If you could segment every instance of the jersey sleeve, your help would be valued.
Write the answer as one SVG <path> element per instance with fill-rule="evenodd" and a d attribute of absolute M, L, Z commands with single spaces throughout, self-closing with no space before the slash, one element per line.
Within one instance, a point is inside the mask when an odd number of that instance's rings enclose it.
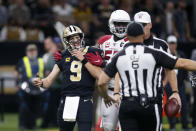
<path fill-rule="evenodd" d="M 98 44 L 100 49 L 103 49 L 104 43 L 105 42 L 111 38 L 113 36 L 109 35 L 105 35 L 105 36 L 100 37 L 97 44 Z"/>
<path fill-rule="evenodd" d="M 103 63 L 101 66 L 103 68 L 106 66 L 106 62 L 104 58 L 104 55 L 103 50 L 95 47 L 91 47 L 90 50 L 90 52 L 94 53 L 95 55 L 97 51 L 98 55 L 99 54 L 104 62 Z"/>
<path fill-rule="evenodd" d="M 104 70 L 104 71 L 110 78 L 114 77 L 117 72 L 116 61 L 117 63 L 118 55 L 115 55 L 111 60 L 110 62 L 109 60 L 109 62 L 106 66 Z"/>
<path fill-rule="evenodd" d="M 64 61 L 62 57 L 62 60 L 56 62 L 57 65 L 62 72 L 63 69 L 63 63 Z"/>
<path fill-rule="evenodd" d="M 170 54 L 160 50 L 153 50 L 154 57 L 156 61 L 157 65 L 159 65 L 169 69 L 174 69 L 176 63 L 178 58 L 174 56 L 173 56 Z"/>
<path fill-rule="evenodd" d="M 61 72 L 62 70 L 63 72 L 63 66 L 65 59 L 64 61 L 64 57 L 66 53 L 66 52 L 65 50 L 62 54 L 62 59 L 58 61 L 55 62 L 55 65 L 56 63 L 59 68 Z"/>
<path fill-rule="evenodd" d="M 96 54 L 96 52 L 103 58 L 104 57 L 103 52 L 103 50 L 99 48 L 95 47 L 90 47 L 88 51 L 89 52 L 95 54 Z"/>

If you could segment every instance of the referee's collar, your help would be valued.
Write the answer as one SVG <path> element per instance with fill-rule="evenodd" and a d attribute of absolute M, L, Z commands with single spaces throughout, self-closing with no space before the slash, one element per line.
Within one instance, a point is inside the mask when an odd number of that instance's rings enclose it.
<path fill-rule="evenodd" d="M 153 38 L 152 33 L 148 39 L 144 40 L 144 43 L 146 46 L 154 44 L 153 43 Z"/>
<path fill-rule="evenodd" d="M 130 46 L 131 46 L 144 45 L 144 43 L 129 43 L 131 42 L 127 43 L 124 45 L 124 48 L 126 48 Z"/>

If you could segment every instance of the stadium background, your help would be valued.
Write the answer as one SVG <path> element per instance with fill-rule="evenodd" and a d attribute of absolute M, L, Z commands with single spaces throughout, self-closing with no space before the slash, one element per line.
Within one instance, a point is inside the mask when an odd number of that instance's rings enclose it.
<path fill-rule="evenodd" d="M 25 47 L 30 43 L 35 43 L 38 47 L 40 56 L 42 56 L 45 52 L 43 43 L 45 38 L 50 37 L 56 37 L 58 36 L 54 28 L 54 23 L 57 21 L 61 21 L 66 25 L 75 24 L 82 28 L 85 34 L 86 44 L 89 45 L 94 45 L 99 37 L 105 34 L 110 34 L 108 26 L 108 20 L 112 11 L 116 9 L 122 9 L 128 12 L 132 18 L 136 12 L 143 10 L 149 12 L 152 17 L 152 22 L 153 26 L 152 30 L 153 34 L 160 38 L 165 39 L 170 34 L 185 34 L 183 39 L 179 37 L 178 49 L 185 53 L 186 57 L 190 58 L 192 52 L 196 47 L 195 39 L 196 37 L 196 0 L 190 0 L 182 1 L 185 3 L 183 11 L 185 15 L 180 19 L 179 23 L 183 24 L 187 22 L 189 23 L 189 28 L 188 26 L 180 32 L 173 32 L 171 25 L 168 21 L 173 19 L 166 17 L 169 11 L 172 15 L 178 10 L 178 6 L 181 0 L 108 0 L 37 0 L 0 0 L 0 90 L 0 105 L 1 115 L 0 130 L 4 131 L 17 130 L 18 117 L 17 119 L 18 106 L 17 89 L 13 74 L 16 65 L 19 59 L 25 55 Z M 191 123 L 191 100 L 192 96 L 190 84 L 186 84 L 189 85 L 186 87 L 189 104 L 188 103 L 190 112 L 188 117 Z M 167 123 L 164 127 L 168 128 Z M 16 30 L 9 30 L 9 28 Z M 32 31 L 35 33 L 28 33 Z M 180 123 L 178 127 L 180 130 Z M 179 26 L 175 27 L 179 29 Z"/>

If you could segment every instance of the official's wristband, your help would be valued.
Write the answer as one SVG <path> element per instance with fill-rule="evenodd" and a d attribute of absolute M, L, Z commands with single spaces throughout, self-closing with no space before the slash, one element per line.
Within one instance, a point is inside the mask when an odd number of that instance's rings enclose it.
<path fill-rule="evenodd" d="M 171 94 L 175 93 L 179 93 L 179 91 L 175 91 L 177 90 L 171 92 L 173 93 Z"/>
<path fill-rule="evenodd" d="M 120 93 L 118 91 L 117 93 L 113 93 L 113 95 L 118 95 L 116 94 L 120 95 Z"/>
<path fill-rule="evenodd" d="M 88 60 L 84 58 L 81 62 L 84 66 L 88 61 Z"/>

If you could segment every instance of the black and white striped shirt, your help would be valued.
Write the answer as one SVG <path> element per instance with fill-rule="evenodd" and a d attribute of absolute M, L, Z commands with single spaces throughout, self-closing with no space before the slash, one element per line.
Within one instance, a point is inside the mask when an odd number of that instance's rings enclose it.
<path fill-rule="evenodd" d="M 169 49 L 168 44 L 167 42 L 163 40 L 158 38 L 151 35 L 150 36 L 150 37 L 144 41 L 144 45 L 149 47 L 151 48 L 158 49 L 162 51 L 164 51 L 171 54 Z M 159 89 L 158 89 L 160 93 L 161 96 L 162 92 L 162 82 L 164 78 L 164 70 L 161 66 L 160 68 L 155 68 L 157 69 L 153 72 L 155 73 L 154 78 L 156 82 L 157 83 L 155 83 L 158 88 L 159 86 Z"/>
<path fill-rule="evenodd" d="M 127 43 L 122 51 L 121 51 L 113 57 L 104 70 L 106 74 L 110 77 L 114 77 L 117 72 L 119 73 L 121 82 L 121 92 L 123 96 L 127 97 L 134 96 L 138 96 L 141 94 L 145 94 L 149 97 L 155 97 L 157 96 L 158 88 L 157 79 L 155 79 L 156 75 L 156 70 L 161 67 L 161 66 L 166 68 L 173 69 L 177 60 L 177 58 L 163 51 L 155 49 L 150 48 L 141 43 L 135 43 L 133 44 Z"/>

